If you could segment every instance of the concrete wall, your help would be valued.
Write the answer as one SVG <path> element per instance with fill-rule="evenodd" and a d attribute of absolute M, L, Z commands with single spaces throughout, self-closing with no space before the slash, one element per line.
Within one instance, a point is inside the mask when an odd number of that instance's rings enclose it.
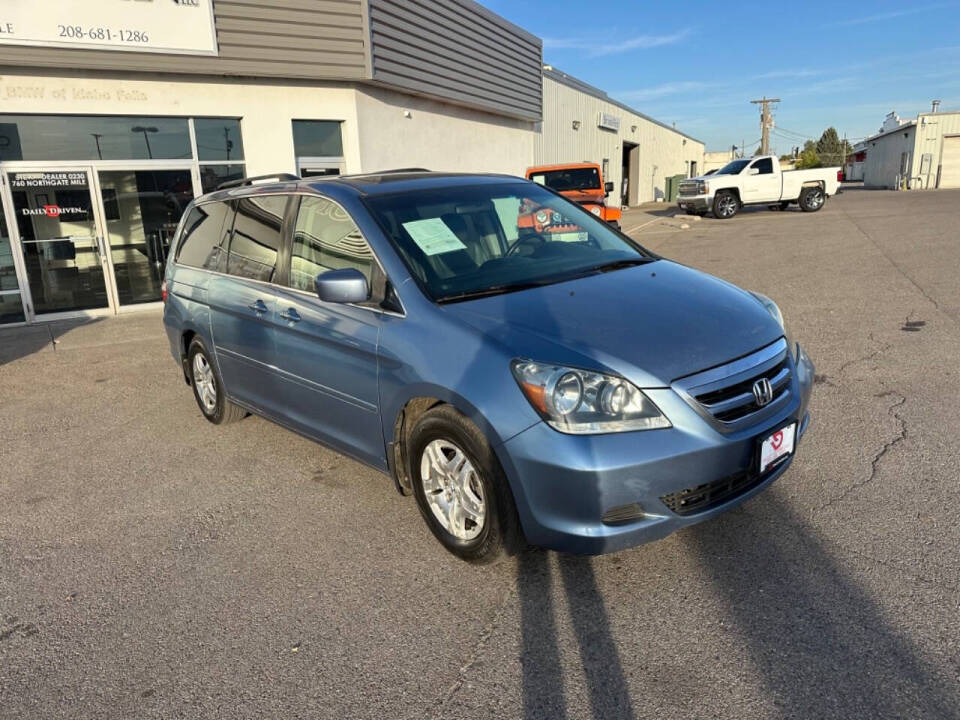
<path fill-rule="evenodd" d="M 609 160 L 609 172 L 605 180 L 613 182 L 616 189 L 613 197 L 619 197 L 622 178 L 622 155 L 624 142 L 638 144 L 638 149 L 631 157 L 631 184 L 628 203 L 632 205 L 664 198 L 665 177 L 687 172 L 691 161 L 696 162 L 698 170 L 703 167 L 704 145 L 676 131 L 662 126 L 611 101 L 602 99 L 545 75 L 544 80 L 544 119 L 534 144 L 534 164 L 589 161 L 601 164 L 605 158 Z M 601 111 L 620 118 L 619 131 L 598 128 L 598 121 Z M 579 121 L 579 129 L 573 129 L 573 121 Z"/>
<path fill-rule="evenodd" d="M 936 188 L 938 169 L 942 156 L 943 136 L 960 134 L 960 112 L 924 113 L 917 117 L 916 138 L 911 176 L 917 179 L 911 187 L 918 186 L 922 188 Z M 926 168 L 922 167 L 922 156 L 926 153 L 932 155 L 928 173 Z"/>
<path fill-rule="evenodd" d="M 504 173 L 521 176 L 532 161 L 535 136 L 532 123 L 407 95 L 384 89 L 361 87 L 356 92 L 359 146 L 359 163 L 363 173 L 402 167 L 423 167 L 431 170 Z"/>
<path fill-rule="evenodd" d="M 723 167 L 735 158 L 733 150 L 725 150 L 723 151 L 709 151 L 704 153 L 703 169 L 700 172 L 701 175 L 710 170 L 717 170 Z"/>
<path fill-rule="evenodd" d="M 902 153 L 907 152 L 913 154 L 916 134 L 914 126 L 906 125 L 890 133 L 866 141 L 866 148 L 867 154 L 864 169 L 864 186 L 870 188 L 880 188 L 897 189 L 897 176 L 901 171 Z M 911 161 L 908 167 L 913 166 Z"/>

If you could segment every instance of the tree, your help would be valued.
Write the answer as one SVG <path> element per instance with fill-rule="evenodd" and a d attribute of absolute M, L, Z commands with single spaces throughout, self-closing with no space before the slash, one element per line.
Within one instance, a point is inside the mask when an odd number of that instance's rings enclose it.
<path fill-rule="evenodd" d="M 810 140 L 805 142 L 804 147 L 799 156 L 796 167 L 799 169 L 821 168 L 822 164 L 817 148 L 817 144 Z"/>
<path fill-rule="evenodd" d="M 841 141 L 835 128 L 831 126 L 825 130 L 816 144 L 815 149 L 823 164 L 834 166 L 843 165 L 847 156 L 850 152 L 852 148 L 845 140 Z"/>

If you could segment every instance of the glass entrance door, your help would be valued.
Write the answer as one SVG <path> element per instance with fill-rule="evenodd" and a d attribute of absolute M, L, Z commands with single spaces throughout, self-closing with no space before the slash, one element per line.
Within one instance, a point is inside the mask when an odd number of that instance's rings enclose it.
<path fill-rule="evenodd" d="M 11 224 L 16 227 L 28 286 L 29 296 L 33 315 L 38 316 L 105 309 L 111 305 L 105 269 L 106 254 L 92 186 L 92 171 L 86 168 L 11 171 L 7 173 L 7 185 L 11 193 L 14 218 Z"/>
<path fill-rule="evenodd" d="M 120 307 L 160 301 L 166 260 L 171 240 L 184 210 L 194 196 L 192 175 L 189 168 L 178 169 L 98 169 L 97 173 L 110 263 L 115 284 L 115 296 Z"/>

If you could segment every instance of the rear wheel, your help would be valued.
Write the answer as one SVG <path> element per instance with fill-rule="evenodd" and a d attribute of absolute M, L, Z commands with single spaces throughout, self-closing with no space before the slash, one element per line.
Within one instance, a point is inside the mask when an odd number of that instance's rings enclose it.
<path fill-rule="evenodd" d="M 740 207 L 740 203 L 735 194 L 729 191 L 723 190 L 718 192 L 714 199 L 713 208 L 713 213 L 716 218 L 721 219 L 729 219 L 735 216 L 739 211 Z"/>
<path fill-rule="evenodd" d="M 802 210 L 806 212 L 815 212 L 821 209 L 825 201 L 826 196 L 822 188 L 817 186 L 803 188 L 799 197 L 799 204 Z"/>
<path fill-rule="evenodd" d="M 245 418 L 247 412 L 228 400 L 223 391 L 223 383 L 216 368 L 213 364 L 205 346 L 199 338 L 194 338 L 189 347 L 188 356 L 191 383 L 197 403 L 206 419 L 215 424 L 226 424 Z"/>
<path fill-rule="evenodd" d="M 425 413 L 416 423 L 411 433 L 408 456 L 410 475 L 419 510 L 431 531 L 448 551 L 465 560 L 476 563 L 489 563 L 508 553 L 518 550 L 522 545 L 520 528 L 512 494 L 495 454 L 480 429 L 450 405 L 441 405 Z"/>

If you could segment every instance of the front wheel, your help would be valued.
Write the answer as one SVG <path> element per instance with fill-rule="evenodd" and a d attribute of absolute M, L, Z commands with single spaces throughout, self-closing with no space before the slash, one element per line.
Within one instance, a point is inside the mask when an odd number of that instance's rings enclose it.
<path fill-rule="evenodd" d="M 729 191 L 719 191 L 715 197 L 713 205 L 713 213 L 716 218 L 721 219 L 729 219 L 735 216 L 739 211 L 740 207 L 740 203 L 735 194 Z"/>
<path fill-rule="evenodd" d="M 411 432 L 409 450 L 409 471 L 418 508 L 431 531 L 447 550 L 465 560 L 476 563 L 488 563 L 520 548 L 521 533 L 512 494 L 495 454 L 480 429 L 450 405 L 441 405 L 425 413 L 417 422 Z"/>
<path fill-rule="evenodd" d="M 821 209 L 825 202 L 826 196 L 823 189 L 818 187 L 807 187 L 803 188 L 799 197 L 799 205 L 804 212 L 815 212 Z"/>

